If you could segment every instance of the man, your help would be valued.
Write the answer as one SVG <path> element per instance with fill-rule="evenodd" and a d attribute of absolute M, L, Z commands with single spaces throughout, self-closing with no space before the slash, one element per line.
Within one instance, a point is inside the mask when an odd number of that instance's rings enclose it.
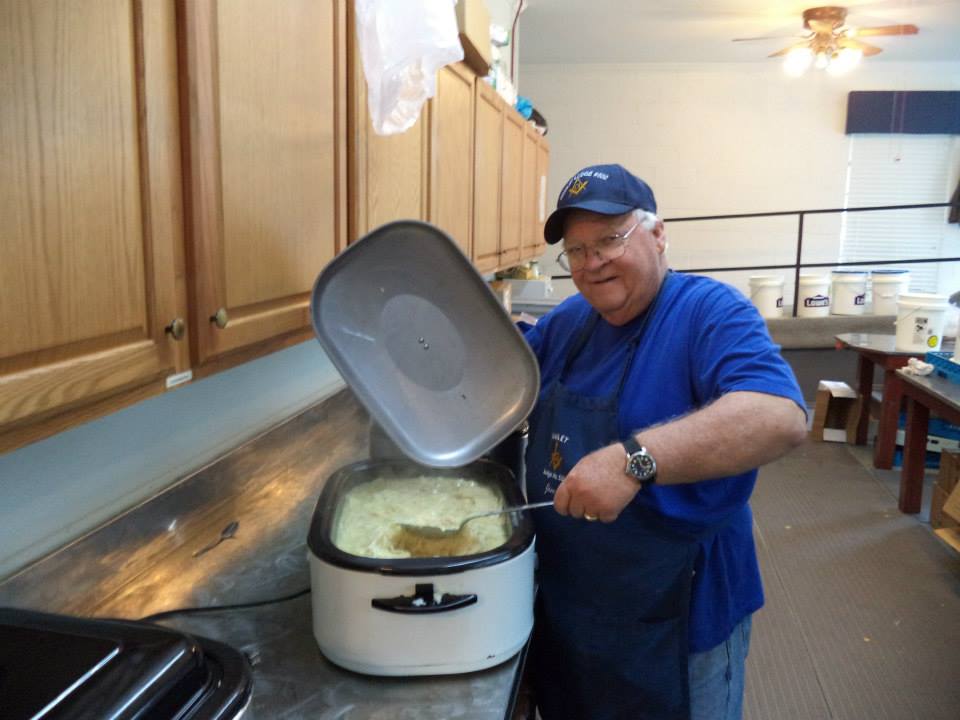
<path fill-rule="evenodd" d="M 526 483 L 531 501 L 554 499 L 555 513 L 535 513 L 540 587 L 531 664 L 540 712 L 544 720 L 673 719 L 730 720 L 740 717 L 751 614 L 764 604 L 748 503 L 759 466 L 784 454 L 806 437 L 806 418 L 801 392 L 753 306 L 740 293 L 714 280 L 668 271 L 665 233 L 650 186 L 618 165 L 599 165 L 581 170 L 565 185 L 544 230 L 547 243 L 563 243 L 559 263 L 569 270 L 578 290 L 525 334 L 541 366 L 542 385 L 531 421 Z"/>

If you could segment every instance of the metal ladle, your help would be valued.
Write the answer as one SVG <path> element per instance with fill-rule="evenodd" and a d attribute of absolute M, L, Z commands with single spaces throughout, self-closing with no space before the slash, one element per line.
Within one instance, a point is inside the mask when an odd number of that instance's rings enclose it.
<path fill-rule="evenodd" d="M 468 516 L 456 528 L 443 528 L 434 526 L 400 523 L 400 527 L 407 531 L 420 536 L 433 539 L 439 539 L 451 537 L 460 533 L 468 522 L 479 518 L 537 508 L 552 506 L 554 501 L 540 502 L 504 508 L 499 510 L 489 511 Z"/>

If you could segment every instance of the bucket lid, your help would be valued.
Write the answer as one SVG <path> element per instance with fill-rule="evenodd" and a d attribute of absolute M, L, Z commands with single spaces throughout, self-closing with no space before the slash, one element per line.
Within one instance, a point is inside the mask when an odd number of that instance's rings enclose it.
<path fill-rule="evenodd" d="M 408 457 L 433 467 L 463 466 L 477 459 L 509 435 L 531 412 L 539 391 L 539 370 L 535 356 L 488 286 L 449 236 L 428 223 L 408 220 L 385 224 L 349 246 L 320 273 L 312 292 L 311 315 L 316 335 L 338 371 L 376 422 Z"/>
<path fill-rule="evenodd" d="M 871 275 L 876 276 L 901 276 L 909 274 L 910 271 L 905 269 L 878 269 L 871 271 Z"/>
<path fill-rule="evenodd" d="M 868 273 L 867 271 L 847 270 L 831 270 L 832 280 L 843 282 L 861 282 L 866 280 Z"/>
<path fill-rule="evenodd" d="M 800 284 L 814 284 L 829 283 L 829 277 L 824 275 L 806 274 L 801 274 L 799 280 Z"/>
<path fill-rule="evenodd" d="M 948 298 L 944 295 L 925 293 L 900 293 L 898 300 L 898 304 L 913 305 L 920 305 L 936 307 L 945 307 L 948 303 Z"/>
<path fill-rule="evenodd" d="M 749 283 L 752 285 L 781 285 L 784 281 L 783 276 L 758 275 L 749 277 Z"/>

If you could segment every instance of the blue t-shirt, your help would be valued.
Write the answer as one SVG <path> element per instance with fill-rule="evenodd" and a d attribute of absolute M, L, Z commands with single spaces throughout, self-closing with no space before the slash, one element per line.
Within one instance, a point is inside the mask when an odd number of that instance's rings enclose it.
<path fill-rule="evenodd" d="M 646 312 L 619 328 L 600 319 L 563 380 L 569 390 L 592 398 L 612 394 L 626 362 L 629 340 L 642 330 L 642 335 L 619 401 L 619 431 L 622 438 L 650 426 L 683 416 L 732 391 L 752 391 L 790 398 L 805 410 L 803 398 L 792 371 L 783 359 L 754 306 L 736 290 L 709 278 L 670 272 L 645 328 Z M 756 469 L 737 476 L 669 486 L 655 485 L 633 501 L 645 503 L 679 524 L 694 528 L 728 522 L 719 533 L 702 543 L 696 565 L 691 605 L 690 652 L 701 652 L 721 643 L 744 617 L 763 606 L 763 594 L 752 531 L 752 516 L 748 504 L 757 476 Z M 563 302 L 525 333 L 541 367 L 541 393 L 558 378 L 575 338 L 593 310 L 579 293 Z"/>

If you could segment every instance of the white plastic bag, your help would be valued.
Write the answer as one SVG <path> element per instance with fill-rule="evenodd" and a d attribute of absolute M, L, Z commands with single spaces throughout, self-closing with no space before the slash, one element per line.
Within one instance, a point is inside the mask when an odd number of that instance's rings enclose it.
<path fill-rule="evenodd" d="M 387 135 L 405 131 L 415 123 L 424 102 L 436 93 L 436 72 L 443 66 L 463 59 L 463 50 L 460 43 L 454 7 L 456 0 L 356 0 L 357 33 L 367 86 L 369 111 L 374 129 L 378 134 Z"/>

